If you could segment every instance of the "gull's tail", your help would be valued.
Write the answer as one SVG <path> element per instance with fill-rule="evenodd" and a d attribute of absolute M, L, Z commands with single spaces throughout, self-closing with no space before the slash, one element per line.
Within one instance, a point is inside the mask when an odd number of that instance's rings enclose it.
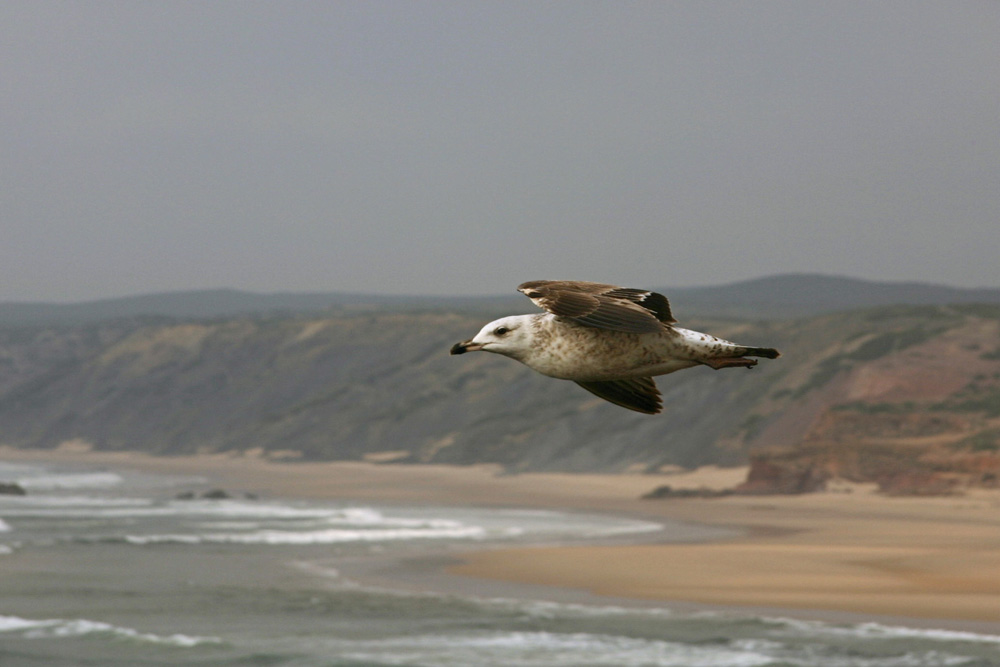
<path fill-rule="evenodd" d="M 762 357 L 772 359 L 778 358 L 780 356 L 780 352 L 773 348 L 749 347 L 740 355 L 743 356 Z"/>

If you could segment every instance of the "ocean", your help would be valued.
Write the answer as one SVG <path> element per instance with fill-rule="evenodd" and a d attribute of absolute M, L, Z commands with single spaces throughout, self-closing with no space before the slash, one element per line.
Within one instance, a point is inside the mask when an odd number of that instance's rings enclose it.
<path fill-rule="evenodd" d="M 1000 666 L 1000 636 L 889 623 L 830 623 L 767 615 L 685 609 L 677 606 L 621 603 L 535 588 L 469 580 L 441 573 L 442 565 L 469 549 L 501 545 L 569 543 L 663 535 L 662 525 L 639 520 L 568 512 L 338 503 L 236 495 L 220 499 L 203 498 L 209 480 L 122 470 L 74 468 L 47 464 L 0 463 L 0 481 L 17 482 L 29 492 L 25 496 L 0 496 L 0 667 L 166 665 L 319 667 L 400 665 L 434 667 L 520 666 L 833 667 L 887 667 Z M 708 539 L 712 530 L 673 524 L 667 533 L 682 539 Z"/>

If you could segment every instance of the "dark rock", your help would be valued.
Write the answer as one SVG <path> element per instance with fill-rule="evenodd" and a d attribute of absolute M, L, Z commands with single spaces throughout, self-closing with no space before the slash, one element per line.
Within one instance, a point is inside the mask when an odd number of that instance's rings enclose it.
<path fill-rule="evenodd" d="M 222 500 L 231 499 L 235 497 L 232 493 L 220 488 L 216 488 L 199 494 L 193 491 L 186 491 L 178 493 L 175 497 L 176 500 L 193 500 L 197 499 L 214 500 Z M 247 500 L 258 500 L 257 494 L 248 492 L 240 495 Z"/>
<path fill-rule="evenodd" d="M 26 490 L 19 484 L 15 482 L 0 482 L 0 495 L 8 495 L 23 496 L 27 495 Z"/>
<path fill-rule="evenodd" d="M 751 466 L 746 482 L 736 487 L 735 492 L 743 495 L 798 494 L 823 491 L 832 474 L 824 467 L 808 460 L 797 460 L 793 458 L 771 458 L 759 455 L 751 458 Z"/>
<path fill-rule="evenodd" d="M 942 496 L 955 495 L 958 491 L 958 485 L 959 481 L 955 476 L 931 471 L 910 470 L 886 475 L 877 480 L 881 492 L 891 496 Z"/>
<path fill-rule="evenodd" d="M 733 489 L 712 490 L 704 487 L 693 489 L 674 489 L 668 485 L 662 485 L 641 496 L 641 499 L 689 498 L 715 498 L 733 495 Z"/>

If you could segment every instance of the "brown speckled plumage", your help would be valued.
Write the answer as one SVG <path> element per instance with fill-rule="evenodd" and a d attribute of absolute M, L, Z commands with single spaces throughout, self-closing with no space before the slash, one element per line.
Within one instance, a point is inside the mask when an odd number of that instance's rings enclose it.
<path fill-rule="evenodd" d="M 530 281 L 518 287 L 547 313 L 504 317 L 487 325 L 473 339 L 452 346 L 452 354 L 481 350 L 509 356 L 545 375 L 576 382 L 589 391 L 622 407 L 650 414 L 661 412 L 662 404 L 652 377 L 703 364 L 718 369 L 729 367 L 753 367 L 758 361 L 747 357 L 777 358 L 780 354 L 775 349 L 743 346 L 706 334 L 676 327 L 667 299 L 658 293 L 597 283 L 570 281 Z"/>

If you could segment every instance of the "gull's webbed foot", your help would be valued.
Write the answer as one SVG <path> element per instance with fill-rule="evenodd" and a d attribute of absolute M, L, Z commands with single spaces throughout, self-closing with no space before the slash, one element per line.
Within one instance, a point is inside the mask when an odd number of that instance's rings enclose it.
<path fill-rule="evenodd" d="M 753 359 L 741 357 L 729 358 L 715 358 L 703 360 L 702 363 L 716 370 L 732 367 L 740 367 L 751 368 L 757 365 L 757 359 Z"/>

